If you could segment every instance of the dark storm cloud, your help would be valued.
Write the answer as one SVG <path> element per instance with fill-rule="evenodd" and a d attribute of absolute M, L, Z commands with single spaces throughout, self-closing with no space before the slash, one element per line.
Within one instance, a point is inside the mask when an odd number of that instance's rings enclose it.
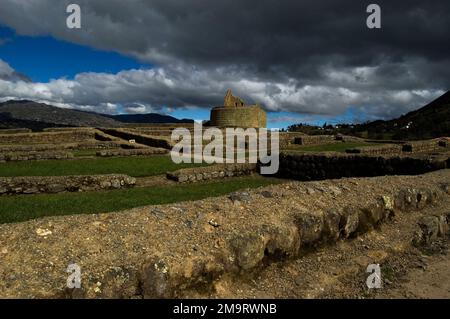
<path fill-rule="evenodd" d="M 21 73 L 17 72 L 13 69 L 6 63 L 0 59 L 0 80 L 2 80 L 10 82 L 14 82 L 21 81 L 30 83 L 31 79 L 27 76 Z"/>
<path fill-rule="evenodd" d="M 224 90 L 229 86 L 248 100 L 261 102 L 269 110 L 281 110 L 318 114 L 340 114 L 350 106 L 363 110 L 371 115 L 383 117 L 395 116 L 419 106 L 450 88 L 450 48 L 448 44 L 450 25 L 450 1 L 374 1 L 382 7 L 382 30 L 369 30 L 366 26 L 368 1 L 350 1 L 322 0 L 318 1 L 224 0 L 96 1 L 55 1 L 45 0 L 21 3 L 11 0 L 1 0 L 0 21 L 24 35 L 50 34 L 58 38 L 102 49 L 117 51 L 156 65 L 157 70 L 132 70 L 113 75 L 95 74 L 82 74 L 73 81 L 61 80 L 58 85 L 47 83 L 53 99 L 75 105 L 98 105 L 106 103 L 136 103 L 150 107 L 199 105 L 206 106 L 219 102 Z M 70 2 L 76 2 L 82 7 L 82 30 L 70 30 L 65 27 L 65 7 Z M 63 94 L 54 88 L 60 86 L 67 93 Z M 94 88 L 110 92 L 108 96 Z"/>

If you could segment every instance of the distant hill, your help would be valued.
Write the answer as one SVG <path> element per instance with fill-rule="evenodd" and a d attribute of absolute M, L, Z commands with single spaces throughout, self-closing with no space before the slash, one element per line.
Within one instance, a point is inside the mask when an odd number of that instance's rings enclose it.
<path fill-rule="evenodd" d="M 191 119 L 181 119 L 181 120 L 171 116 L 154 113 L 149 113 L 145 114 L 132 114 L 110 115 L 105 115 L 117 121 L 125 123 L 138 123 L 136 124 L 149 123 L 191 123 L 195 122 Z"/>
<path fill-rule="evenodd" d="M 21 101 L 8 101 L 0 104 L 0 129 L 13 128 L 29 128 L 35 131 L 39 131 L 45 128 L 54 127 L 81 127 L 85 126 L 92 127 L 119 127 L 126 123 L 191 123 L 194 121 L 185 119 L 179 120 L 170 116 L 156 114 L 152 113 L 148 114 L 122 115 L 111 115 L 61 108 L 41 103 L 37 103 L 32 101 L 23 100 Z"/>
<path fill-rule="evenodd" d="M 98 114 L 69 109 L 61 108 L 45 104 L 28 101 L 9 101 L 0 104 L 0 127 L 5 128 L 10 128 L 23 127 L 30 128 L 34 130 L 40 130 L 47 127 L 87 126 L 98 127 L 116 127 L 121 125 L 121 123 L 110 118 Z"/>
<path fill-rule="evenodd" d="M 424 139 L 433 138 L 450 135 L 450 91 L 421 108 L 417 110 L 408 113 L 396 119 L 385 121 L 380 120 L 360 125 L 356 130 L 360 133 L 365 133 L 370 138 L 395 139 L 399 140 Z"/>
<path fill-rule="evenodd" d="M 324 127 L 311 126 L 306 124 L 296 124 L 289 127 L 287 131 L 294 131 L 301 132 L 313 135 L 324 134 L 335 134 L 339 133 L 347 135 L 352 135 L 364 138 L 372 139 L 395 140 L 409 140 L 428 139 L 446 136 L 450 136 L 450 91 L 421 108 L 406 114 L 396 119 L 386 121 L 382 120 L 378 120 L 361 124 L 340 124 L 338 127 L 329 125 L 324 125 Z"/>

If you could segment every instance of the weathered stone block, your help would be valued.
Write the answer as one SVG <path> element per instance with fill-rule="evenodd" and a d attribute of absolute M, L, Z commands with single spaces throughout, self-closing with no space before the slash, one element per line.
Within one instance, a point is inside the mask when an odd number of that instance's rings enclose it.
<path fill-rule="evenodd" d="M 262 261 L 264 256 L 265 242 L 263 237 L 258 234 L 250 233 L 248 234 L 239 234 L 234 237 L 230 242 L 236 256 L 236 261 L 238 266 L 243 270 L 248 270 L 257 266 Z"/>

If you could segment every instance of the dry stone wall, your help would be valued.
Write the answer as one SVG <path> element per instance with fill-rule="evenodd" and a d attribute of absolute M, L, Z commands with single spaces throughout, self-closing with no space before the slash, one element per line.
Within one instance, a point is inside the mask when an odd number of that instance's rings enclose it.
<path fill-rule="evenodd" d="M 109 190 L 134 187 L 136 182 L 135 178 L 126 175 L 116 174 L 109 175 L 63 176 L 52 176 L 44 177 L 40 176 L 20 177 L 0 177 L 0 195 L 13 195 L 26 194 L 49 193 L 74 192 Z"/>
<path fill-rule="evenodd" d="M 346 153 L 354 154 L 369 155 L 398 155 L 402 154 L 402 145 L 396 144 L 387 144 L 385 145 L 373 146 L 369 146 L 358 148 L 354 148 L 348 149 L 347 148 Z"/>
<path fill-rule="evenodd" d="M 45 128 L 44 127 L 43 132 L 64 132 L 71 131 L 69 132 L 76 131 L 85 130 L 88 128 L 84 127 L 51 127 L 49 128 Z"/>
<path fill-rule="evenodd" d="M 318 145 L 338 143 L 356 141 L 364 141 L 361 139 L 356 137 L 339 135 L 311 135 L 299 134 L 299 136 L 295 136 L 291 144 L 304 145 Z"/>
<path fill-rule="evenodd" d="M 168 172 L 166 175 L 168 179 L 176 181 L 182 183 L 187 183 L 199 181 L 215 179 L 219 179 L 238 176 L 249 175 L 256 172 L 256 164 L 250 164 L 221 164 L 209 166 L 190 169 L 183 169 L 172 172 Z"/>
<path fill-rule="evenodd" d="M 416 153 L 424 153 L 444 150 L 448 147 L 447 143 L 442 143 L 441 140 L 433 139 L 434 140 L 417 141 L 405 143 L 403 142 L 394 144 L 390 144 L 392 143 L 377 146 L 373 146 L 357 148 L 354 148 L 346 150 L 347 153 L 367 155 L 396 155 Z"/>
<path fill-rule="evenodd" d="M 280 156 L 280 167 L 278 172 L 278 176 L 292 179 L 303 180 L 318 180 L 348 177 L 364 177 L 390 175 L 415 175 L 446 168 L 448 160 L 444 159 L 419 158 L 407 157 L 390 157 L 355 155 L 344 154 L 340 155 L 336 154 L 323 154 L 309 155 L 303 154 L 295 155 L 282 153 Z"/>
<path fill-rule="evenodd" d="M 75 143 L 53 144 L 41 144 L 9 145 L 0 145 L 0 153 L 13 152 L 31 152 L 54 151 L 71 150 L 78 149 L 76 150 L 95 149 L 113 149 L 122 148 L 126 149 L 141 148 L 146 147 L 141 145 L 122 142 L 116 141 L 108 141 L 102 142 L 98 141 L 87 141 L 85 142 Z"/>
<path fill-rule="evenodd" d="M 69 159 L 74 157 L 71 152 L 59 151 L 44 151 L 40 152 L 34 151 L 28 152 L 18 152 L 4 153 L 0 153 L 0 162 L 20 161 L 41 160 L 48 160 L 55 159 L 60 160 L 65 159 Z"/>
<path fill-rule="evenodd" d="M 73 148 L 77 146 L 76 142 L 70 144 L 57 144 L 59 145 L 51 144 L 36 144 L 20 145 L 22 144 L 16 145 L 1 145 L 0 148 L 0 154 L 7 152 L 26 152 L 51 151 L 60 150 Z"/>
<path fill-rule="evenodd" d="M 103 129 L 102 131 L 107 134 L 127 140 L 134 140 L 138 143 L 153 147 L 169 149 L 172 149 L 172 144 L 169 138 L 157 138 L 141 134 L 136 133 L 129 131 L 121 129 Z"/>
<path fill-rule="evenodd" d="M 94 139 L 95 130 L 89 129 L 83 130 L 69 131 L 57 132 L 35 133 L 11 134 L 4 134 L 0 135 L 0 144 L 31 144 L 35 143 L 50 144 L 54 143 L 55 144 L 62 143 L 81 142 L 85 141 L 89 139 Z"/>
<path fill-rule="evenodd" d="M 143 156 L 156 155 L 167 154 L 168 150 L 167 149 L 159 148 L 148 148 L 144 149 L 130 149 L 126 150 L 122 149 L 114 150 L 104 150 L 96 152 L 96 156 L 101 157 L 125 156 L 139 156 L 137 155 Z"/>
<path fill-rule="evenodd" d="M 418 141 L 417 141 L 406 143 L 402 146 L 402 151 L 405 152 L 419 153 L 422 152 L 431 152 L 442 149 L 446 147 L 446 145 L 442 145 L 442 147 L 439 143 L 439 140 L 435 139 L 434 140 Z"/>
<path fill-rule="evenodd" d="M 32 131 L 31 129 L 25 128 L 18 128 L 14 129 L 0 129 L 0 135 L 6 134 L 10 134 L 27 133 L 31 133 Z"/>

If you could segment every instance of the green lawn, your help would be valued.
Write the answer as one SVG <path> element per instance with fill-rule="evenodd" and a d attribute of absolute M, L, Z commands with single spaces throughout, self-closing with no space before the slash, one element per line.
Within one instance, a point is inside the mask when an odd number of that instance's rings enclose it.
<path fill-rule="evenodd" d="M 171 203 L 175 202 L 196 200 L 204 198 L 223 195 L 243 188 L 253 188 L 281 182 L 280 180 L 258 176 L 251 176 L 198 184 L 187 184 L 183 185 L 139 188 L 101 192 L 48 194 L 8 196 L 0 196 L 0 223 L 20 222 L 45 216 L 50 216 L 89 213 L 103 213 L 122 210 L 145 205 Z"/>
<path fill-rule="evenodd" d="M 96 156 L 97 151 L 101 151 L 100 150 L 92 149 L 86 149 L 82 150 L 75 150 L 71 151 L 75 157 L 88 156 Z"/>
<path fill-rule="evenodd" d="M 6 177 L 19 176 L 53 176 L 76 175 L 113 174 L 125 174 L 136 177 L 149 176 L 163 174 L 168 171 L 172 171 L 184 168 L 198 166 L 203 164 L 176 164 L 171 160 L 170 156 L 162 155 L 163 156 L 140 157 L 122 157 L 100 158 L 93 158 L 66 160 L 29 161 L 0 163 L 0 176 Z"/>
<path fill-rule="evenodd" d="M 342 143 L 327 144 L 319 145 L 298 145 L 296 146 L 292 145 L 288 148 L 284 149 L 288 151 L 309 152 L 345 152 L 345 150 L 351 148 L 355 148 L 371 146 L 380 146 L 383 144 L 375 143 L 352 142 L 346 142 Z"/>

